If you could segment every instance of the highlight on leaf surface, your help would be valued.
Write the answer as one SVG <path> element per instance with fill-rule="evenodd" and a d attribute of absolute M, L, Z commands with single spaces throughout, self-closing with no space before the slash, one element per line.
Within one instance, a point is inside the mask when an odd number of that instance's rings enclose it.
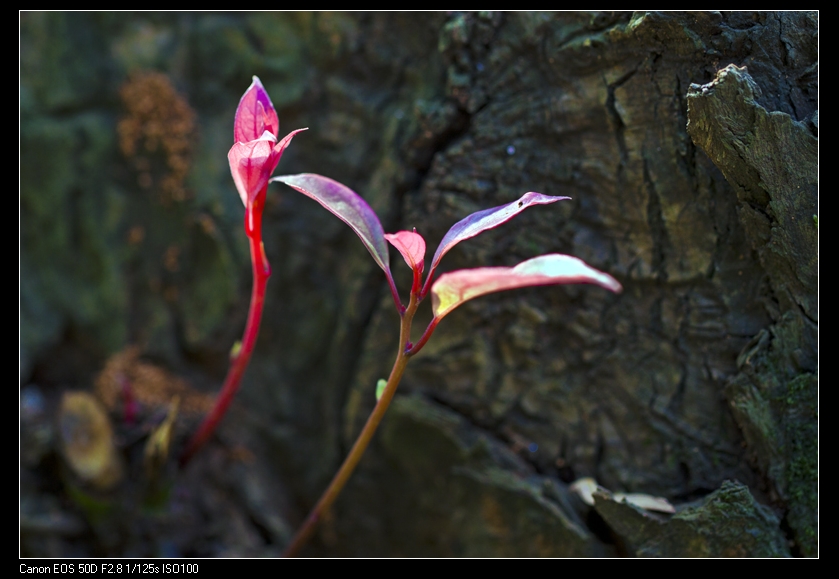
<path fill-rule="evenodd" d="M 462 241 L 476 236 L 484 231 L 494 228 L 508 221 L 525 209 L 533 205 L 549 204 L 562 200 L 567 200 L 571 197 L 561 196 L 550 196 L 534 192 L 528 192 L 516 201 L 508 204 L 476 212 L 470 215 L 453 225 L 442 239 L 434 255 L 429 273 L 430 280 L 440 260 L 453 246 Z"/>
<path fill-rule="evenodd" d="M 421 273 L 424 267 L 424 259 L 426 248 L 425 239 L 414 230 L 413 232 L 401 231 L 394 234 L 385 234 L 386 240 L 392 244 L 402 255 L 406 262 L 412 270 L 417 270 Z"/>
<path fill-rule="evenodd" d="M 598 285 L 617 293 L 622 290 L 622 286 L 612 276 L 591 267 L 578 258 L 560 254 L 548 254 L 525 261 L 514 267 L 492 267 L 460 270 L 444 274 L 431 287 L 433 315 L 438 320 L 466 301 L 482 295 L 505 290 L 531 286 L 586 283 Z"/>
<path fill-rule="evenodd" d="M 285 175 L 272 178 L 270 182 L 280 182 L 285 184 L 315 200 L 351 227 L 357 234 L 376 262 L 387 274 L 388 278 L 392 278 L 389 266 L 389 256 L 387 244 L 382 226 L 376 214 L 363 198 L 341 183 L 317 174 L 299 174 L 297 175 Z"/>

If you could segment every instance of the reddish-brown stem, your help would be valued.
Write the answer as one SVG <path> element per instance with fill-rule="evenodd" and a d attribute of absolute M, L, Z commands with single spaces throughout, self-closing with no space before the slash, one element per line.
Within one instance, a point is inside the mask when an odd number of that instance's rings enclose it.
<path fill-rule="evenodd" d="M 262 211 L 267 190 L 267 186 L 247 208 L 245 216 L 245 230 L 249 240 L 253 274 L 253 286 L 248 317 L 242 340 L 241 347 L 232 362 L 224 383 L 215 404 L 189 442 L 180 458 L 181 467 L 185 466 L 195 453 L 210 437 L 225 414 L 240 385 L 242 377 L 248 365 L 257 340 L 263 310 L 267 282 L 271 272 L 262 241 L 261 228 Z"/>
<path fill-rule="evenodd" d="M 347 457 L 327 488 L 284 553 L 285 557 L 295 557 L 307 542 L 315 530 L 319 522 L 335 501 L 363 455 L 384 415 L 395 393 L 397 387 L 402 377 L 409 358 L 406 352 L 406 345 L 410 337 L 411 323 L 418 305 L 417 294 L 412 291 L 410 301 L 402 317 L 398 353 L 386 385 L 377 403 Z"/>

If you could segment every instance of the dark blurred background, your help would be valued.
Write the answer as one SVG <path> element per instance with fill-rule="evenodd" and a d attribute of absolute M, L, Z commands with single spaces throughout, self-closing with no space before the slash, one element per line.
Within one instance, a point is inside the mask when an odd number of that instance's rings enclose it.
<path fill-rule="evenodd" d="M 180 473 L 172 463 L 223 381 L 231 348 L 244 328 L 252 281 L 241 204 L 226 163 L 236 105 L 255 74 L 261 78 L 280 116 L 281 134 L 307 126 L 286 151 L 276 173 L 318 172 L 343 182 L 368 200 L 389 232 L 416 227 L 433 249 L 450 226 L 471 212 L 512 201 L 529 190 L 573 199 L 526 211 L 505 226 L 458 245 L 443 261 L 441 270 L 517 263 L 545 252 L 569 253 L 620 279 L 621 296 L 589 285 L 533 288 L 474 299 L 446 318 L 408 369 L 396 399 L 362 463 L 304 556 L 814 556 L 817 552 L 817 250 L 818 18 L 816 13 L 22 13 L 20 17 L 20 280 L 21 554 L 25 556 L 277 556 L 330 479 L 374 405 L 376 381 L 388 375 L 397 344 L 398 322 L 383 274 L 349 228 L 310 199 L 277 184 L 270 187 L 264 225 L 266 251 L 273 268 L 259 342 L 237 399 L 213 441 Z M 568 486 L 588 476 L 609 491 L 659 496 L 676 508 L 676 515 L 643 510 L 603 492 L 591 506 Z M 394 251 L 391 264 L 404 295 L 411 273 Z M 424 309 L 415 323 L 417 338 L 431 314 Z"/>

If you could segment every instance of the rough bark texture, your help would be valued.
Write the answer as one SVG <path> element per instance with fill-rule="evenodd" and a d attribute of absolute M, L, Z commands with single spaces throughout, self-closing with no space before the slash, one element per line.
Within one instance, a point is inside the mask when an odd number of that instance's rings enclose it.
<path fill-rule="evenodd" d="M 252 74 L 259 75 L 275 103 L 284 131 L 309 126 L 285 153 L 277 173 L 318 172 L 343 182 L 365 197 L 390 231 L 415 227 L 433 248 L 452 224 L 471 212 L 508 202 L 529 190 L 573 199 L 526 211 L 505 226 L 458 245 L 442 262 L 441 270 L 511 264 L 551 251 L 575 255 L 618 278 L 626 289 L 619 297 L 590 286 L 535 288 L 479 298 L 446 317 L 422 353 L 410 362 L 396 401 L 360 466 L 306 556 L 715 556 L 817 555 L 817 423 L 818 351 L 817 14 L 781 13 L 66 14 L 25 12 L 21 17 L 21 541 L 25 555 L 277 555 L 330 479 L 373 405 L 376 381 L 389 373 L 399 326 L 382 273 L 347 226 L 304 196 L 272 186 L 265 218 L 266 251 L 273 266 L 261 336 L 237 403 L 214 442 L 185 473 L 162 475 L 168 493 L 143 480 L 143 440 L 177 393 L 183 401 L 172 444 L 182 445 L 202 406 L 194 391 L 215 392 L 225 373 L 229 349 L 244 325 L 250 281 L 241 207 L 226 162 L 235 107 Z M 94 387 L 111 409 L 128 478 L 107 494 L 91 491 L 63 466 L 54 418 L 62 391 Z M 585 475 L 611 490 L 661 495 L 678 508 L 675 516 L 651 515 L 597 493 L 593 508 L 568 491 L 568 484 Z M 127 378 L 142 399 L 140 424 L 128 425 L 116 392 Z M 404 294 L 411 283 L 408 270 L 397 255 L 391 263 Z M 137 345 L 142 359 L 125 354 Z"/>

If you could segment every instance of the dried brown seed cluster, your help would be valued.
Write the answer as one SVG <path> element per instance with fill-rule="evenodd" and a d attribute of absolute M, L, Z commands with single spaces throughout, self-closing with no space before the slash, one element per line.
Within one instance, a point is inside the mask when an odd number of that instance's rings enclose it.
<path fill-rule="evenodd" d="M 186 200 L 188 193 L 185 182 L 190 167 L 193 147 L 196 136 L 196 115 L 187 102 L 175 89 L 166 74 L 154 72 L 144 72 L 132 76 L 119 90 L 127 115 L 120 120 L 117 127 L 121 151 L 131 162 L 136 171 L 139 186 L 144 189 L 157 188 L 162 202 Z"/>
<path fill-rule="evenodd" d="M 175 396 L 180 397 L 180 412 L 188 414 L 205 414 L 212 406 L 215 397 L 195 391 L 186 381 L 154 365 L 139 359 L 139 347 L 131 346 L 110 357 L 96 380 L 96 394 L 109 410 L 113 411 L 121 407 L 123 387 L 129 387 L 135 400 L 145 408 L 156 409 L 167 407 Z"/>

